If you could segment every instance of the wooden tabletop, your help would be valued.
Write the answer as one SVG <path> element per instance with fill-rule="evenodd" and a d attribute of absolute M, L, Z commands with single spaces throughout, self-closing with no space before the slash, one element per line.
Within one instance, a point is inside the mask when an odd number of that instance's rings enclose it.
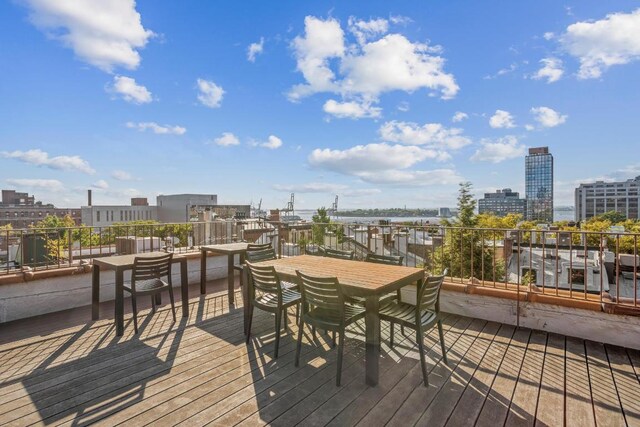
<path fill-rule="evenodd" d="M 134 254 L 120 255 L 98 258 L 93 258 L 93 264 L 108 269 L 113 269 L 129 267 L 133 266 L 135 258 L 157 257 L 163 255 L 167 255 L 167 252 L 153 252 Z M 178 261 L 185 257 L 180 255 L 174 254 L 173 259 L 174 261 Z"/>
<path fill-rule="evenodd" d="M 206 245 L 200 247 L 201 251 L 205 251 L 223 254 L 236 254 L 246 252 L 249 243 L 243 242 L 239 242 L 237 243 L 230 243 L 222 244 Z"/>
<path fill-rule="evenodd" d="M 419 268 L 371 263 L 360 261 L 354 261 L 307 255 L 298 256 L 260 262 L 255 264 L 261 266 L 274 266 L 278 274 L 286 280 L 297 280 L 296 270 L 311 275 L 329 277 L 337 277 L 339 282 L 349 294 L 361 296 L 376 294 L 382 294 L 408 284 L 414 283 L 424 277 L 424 270 Z"/>

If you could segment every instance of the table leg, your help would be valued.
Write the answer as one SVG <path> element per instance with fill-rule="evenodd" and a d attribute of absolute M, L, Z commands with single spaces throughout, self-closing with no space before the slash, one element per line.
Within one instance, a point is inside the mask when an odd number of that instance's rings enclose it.
<path fill-rule="evenodd" d="M 232 305 L 234 304 L 234 282 L 235 284 L 234 275 L 234 255 L 229 253 L 228 258 L 228 294 L 229 304 Z"/>
<path fill-rule="evenodd" d="M 180 264 L 181 274 L 181 291 L 182 305 L 183 317 L 188 317 L 189 313 L 189 308 L 188 283 L 187 258 L 181 260 Z"/>
<path fill-rule="evenodd" d="M 92 320 L 99 320 L 99 313 L 100 291 L 100 267 L 94 264 L 92 272 Z"/>
<path fill-rule="evenodd" d="M 122 336 L 124 332 L 124 305 L 123 274 L 123 270 L 119 269 L 116 269 L 116 273 L 115 296 L 115 314 L 116 332 L 116 336 Z"/>
<path fill-rule="evenodd" d="M 207 255 L 207 251 L 205 250 L 201 250 L 201 255 L 200 276 L 200 293 L 204 295 L 205 293 L 206 295 L 206 273 Z"/>
<path fill-rule="evenodd" d="M 378 384 L 379 373 L 380 337 L 379 301 L 379 299 L 377 295 L 367 296 L 365 305 L 366 311 L 365 319 L 366 331 L 366 384 L 370 386 L 374 386 Z"/>
<path fill-rule="evenodd" d="M 242 272 L 244 285 L 241 290 L 243 299 L 244 317 L 244 333 L 246 336 L 250 312 L 250 295 L 248 277 L 248 268 L 244 265 Z"/>

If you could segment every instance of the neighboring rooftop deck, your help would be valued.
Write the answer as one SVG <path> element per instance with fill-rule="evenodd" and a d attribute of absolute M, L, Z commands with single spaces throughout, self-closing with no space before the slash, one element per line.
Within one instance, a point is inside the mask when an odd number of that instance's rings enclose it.
<path fill-rule="evenodd" d="M 242 330 L 242 308 L 229 311 L 223 280 L 209 286 L 222 291 L 191 299 L 191 317 L 173 324 L 168 306 L 164 304 L 156 315 L 145 317 L 148 307 L 141 311 L 141 334 L 134 337 L 128 300 L 125 336 L 116 340 L 112 321 L 113 302 L 102 303 L 100 321 L 90 322 L 90 308 L 75 309 L 0 325 L 0 424 L 84 425 L 89 423 L 143 425 L 261 424 L 284 425 L 414 425 L 526 425 L 640 425 L 640 351 L 453 315 L 444 320 L 449 366 L 442 363 L 436 333 L 427 335 L 430 388 L 423 387 L 416 347 L 412 338 L 401 339 L 391 351 L 387 344 L 388 328 L 383 328 L 383 353 L 379 386 L 373 388 L 365 386 L 363 324 L 352 330 L 346 345 L 342 387 L 335 387 L 335 351 L 330 350 L 329 340 L 321 334 L 312 346 L 307 333 L 300 369 L 293 366 L 295 335 L 290 331 L 282 340 L 279 359 L 273 360 L 273 319 L 256 309 L 253 342 L 246 346 Z M 198 295 L 196 288 L 192 287 L 191 295 Z"/>

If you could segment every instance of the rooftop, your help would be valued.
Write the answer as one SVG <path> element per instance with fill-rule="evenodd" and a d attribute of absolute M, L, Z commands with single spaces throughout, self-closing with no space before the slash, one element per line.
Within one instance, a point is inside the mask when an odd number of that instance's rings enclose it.
<path fill-rule="evenodd" d="M 330 350 L 330 340 L 321 333 L 313 344 L 306 334 L 301 367 L 293 367 L 296 325 L 282 336 L 279 359 L 272 359 L 273 328 L 272 319 L 258 310 L 255 315 L 253 340 L 246 345 L 242 329 L 242 307 L 229 307 L 225 291 L 191 299 L 189 318 L 173 324 L 168 306 L 162 306 L 156 314 L 148 317 L 148 306 L 141 311 L 141 333 L 134 336 L 130 313 L 126 310 L 124 337 L 117 339 L 113 326 L 113 302 L 101 303 L 101 320 L 89 323 L 90 309 L 86 307 L 0 324 L 0 422 L 19 424 L 67 424 L 84 425 L 95 421 L 108 426 L 126 422 L 136 425 L 148 424 L 285 425 L 300 423 L 311 425 L 412 425 L 416 423 L 434 425 L 511 425 L 516 423 L 560 425 L 570 420 L 577 425 L 640 425 L 640 351 L 451 314 L 444 319 L 445 338 L 449 360 L 448 366 L 442 362 L 435 328 L 426 338 L 430 387 L 421 385 L 420 363 L 413 338 L 404 337 L 391 350 L 388 346 L 388 331 L 384 327 L 380 382 L 376 388 L 364 385 L 364 324 L 351 327 L 345 350 L 342 387 L 334 386 L 336 351 Z M 222 290 L 224 279 L 210 283 L 210 289 Z"/>

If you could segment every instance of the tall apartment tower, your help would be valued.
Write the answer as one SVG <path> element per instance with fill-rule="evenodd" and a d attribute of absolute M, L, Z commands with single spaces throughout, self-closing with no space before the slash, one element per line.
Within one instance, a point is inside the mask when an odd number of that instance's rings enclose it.
<path fill-rule="evenodd" d="M 554 176 L 553 167 L 553 157 L 549 152 L 548 147 L 529 148 L 529 153 L 525 159 L 525 186 L 526 208 L 526 219 L 533 221 L 547 223 L 553 222 L 553 180 Z"/>

